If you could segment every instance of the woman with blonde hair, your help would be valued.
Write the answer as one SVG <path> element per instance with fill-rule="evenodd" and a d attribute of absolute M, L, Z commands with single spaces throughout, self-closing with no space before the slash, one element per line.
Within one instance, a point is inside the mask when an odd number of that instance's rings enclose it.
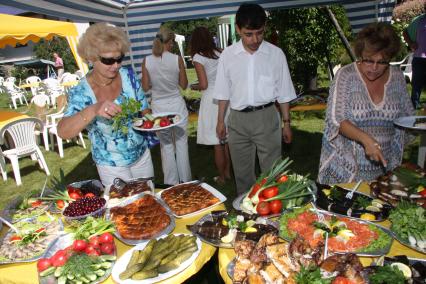
<path fill-rule="evenodd" d="M 121 105 L 134 101 L 140 102 L 142 112 L 148 111 L 148 104 L 139 82 L 132 68 L 125 68 L 121 66 L 125 53 L 129 50 L 130 44 L 124 31 L 117 27 L 104 23 L 98 23 L 89 27 L 80 40 L 77 48 L 80 56 L 88 63 L 92 64 L 93 68 L 85 77 L 81 79 L 78 85 L 70 90 L 68 97 L 68 104 L 63 118 L 58 125 L 58 135 L 66 140 L 73 137 L 84 129 L 87 129 L 91 143 L 92 156 L 96 164 L 101 181 L 106 186 L 111 185 L 116 177 L 126 180 L 143 177 L 152 177 L 154 173 L 148 142 L 143 134 L 132 129 L 132 123 L 133 117 L 128 117 L 121 121 L 120 129 L 114 129 L 112 119 L 122 111 Z"/>
<path fill-rule="evenodd" d="M 180 93 L 179 87 L 186 89 L 188 83 L 183 60 L 181 57 L 171 53 L 175 38 L 175 34 L 166 27 L 161 27 L 153 42 L 152 55 L 148 56 L 143 60 L 142 67 L 142 85 L 145 92 L 151 89 L 152 95 L 152 100 L 151 104 L 153 113 L 178 113 L 181 117 L 182 122 L 177 126 L 157 132 L 160 142 L 164 183 L 173 185 L 191 180 L 191 174 L 188 150 L 188 136 L 187 131 L 188 117 L 188 113 L 185 102 Z"/>

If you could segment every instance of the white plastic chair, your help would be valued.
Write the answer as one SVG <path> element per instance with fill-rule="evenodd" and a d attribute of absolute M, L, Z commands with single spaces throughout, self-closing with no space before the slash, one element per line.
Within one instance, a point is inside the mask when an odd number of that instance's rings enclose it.
<path fill-rule="evenodd" d="M 30 77 L 29 77 L 25 80 L 26 84 L 30 84 L 37 83 L 41 82 L 41 79 L 37 76 L 32 76 Z M 37 92 L 39 88 L 38 86 L 32 86 L 30 87 L 31 91 L 31 92 L 33 96 L 37 95 Z"/>
<path fill-rule="evenodd" d="M 411 82 L 412 80 L 412 65 L 413 53 L 410 53 L 400 61 L 394 62 L 390 62 L 391 65 L 395 66 L 399 66 L 400 68 L 403 72 L 405 79 L 406 77 L 407 82 Z"/>
<path fill-rule="evenodd" d="M 47 89 L 48 94 L 50 98 L 51 105 L 55 108 L 56 108 L 56 98 L 59 96 L 64 94 L 64 88 L 60 85 L 59 80 L 53 78 L 49 78 L 44 80 L 43 81 Z"/>
<path fill-rule="evenodd" d="M 17 186 L 22 185 L 18 159 L 22 157 L 29 156 L 37 160 L 41 168 L 45 170 L 46 173 L 49 177 L 50 173 L 47 164 L 41 151 L 36 142 L 35 135 L 36 127 L 43 128 L 43 124 L 38 118 L 23 118 L 6 124 L 0 131 L 0 143 L 2 146 L 5 142 L 5 137 L 6 133 L 9 135 L 13 142 L 12 148 L 4 151 L 0 153 L 4 158 L 8 158 L 11 162 Z"/>
<path fill-rule="evenodd" d="M 24 92 L 21 90 L 14 84 L 14 80 L 7 80 L 10 78 L 7 78 L 3 85 L 8 93 L 9 93 L 12 104 L 15 109 L 17 109 L 17 99 L 22 105 L 25 101 L 26 106 L 28 103 Z"/>

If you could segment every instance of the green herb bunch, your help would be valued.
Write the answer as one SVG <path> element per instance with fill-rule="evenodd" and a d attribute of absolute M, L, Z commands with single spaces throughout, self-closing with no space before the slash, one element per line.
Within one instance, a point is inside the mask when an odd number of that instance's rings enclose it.
<path fill-rule="evenodd" d="M 132 98 L 129 99 L 124 101 L 121 105 L 121 107 L 122 111 L 118 113 L 112 118 L 113 122 L 112 126 L 114 131 L 117 132 L 121 132 L 121 133 L 126 135 L 128 133 L 129 121 L 133 121 L 133 119 L 141 109 L 142 103 Z"/>

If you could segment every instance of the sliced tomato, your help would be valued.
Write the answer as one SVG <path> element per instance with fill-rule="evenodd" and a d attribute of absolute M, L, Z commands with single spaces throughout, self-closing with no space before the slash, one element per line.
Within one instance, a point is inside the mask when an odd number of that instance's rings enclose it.
<path fill-rule="evenodd" d="M 19 235 L 15 235 L 10 238 L 10 242 L 16 242 L 22 240 L 22 237 L 18 236 Z"/>
<path fill-rule="evenodd" d="M 64 200 L 57 200 L 56 203 L 57 208 L 61 209 L 64 208 L 65 204 Z"/>
<path fill-rule="evenodd" d="M 332 281 L 332 284 L 354 284 L 354 282 L 353 282 L 347 278 L 346 277 L 338 276 Z"/>
<path fill-rule="evenodd" d="M 257 205 L 257 206 L 256 210 L 259 215 L 264 216 L 268 215 L 270 212 L 270 210 L 268 202 L 263 201 L 261 202 Z"/>
<path fill-rule="evenodd" d="M 278 187 L 275 186 L 267 188 L 262 191 L 262 195 L 267 199 L 274 197 L 277 195 L 278 195 L 279 190 Z"/>
<path fill-rule="evenodd" d="M 38 233 L 42 232 L 46 230 L 45 228 L 40 228 L 38 229 L 34 232 Z"/>
<path fill-rule="evenodd" d="M 288 176 L 287 175 L 284 175 L 280 176 L 277 180 L 277 182 L 282 183 L 287 181 L 288 180 Z"/>
<path fill-rule="evenodd" d="M 42 258 L 38 260 L 37 265 L 38 272 L 41 272 L 52 266 L 52 264 L 50 260 L 51 259 L 46 258 Z"/>
<path fill-rule="evenodd" d="M 33 208 L 38 207 L 42 204 L 42 201 L 41 200 L 37 200 L 33 202 L 32 201 L 31 205 Z"/>
<path fill-rule="evenodd" d="M 280 200 L 274 200 L 269 202 L 269 207 L 271 211 L 272 214 L 277 214 L 281 212 L 283 205 L 282 206 L 282 201 Z"/>

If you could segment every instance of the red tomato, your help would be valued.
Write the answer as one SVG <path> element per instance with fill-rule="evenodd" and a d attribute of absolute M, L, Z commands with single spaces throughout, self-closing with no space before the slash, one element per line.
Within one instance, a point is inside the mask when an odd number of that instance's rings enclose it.
<path fill-rule="evenodd" d="M 65 204 L 64 200 L 57 200 L 56 203 L 57 208 L 61 209 L 64 208 Z"/>
<path fill-rule="evenodd" d="M 277 195 L 278 195 L 279 190 L 278 187 L 275 186 L 267 188 L 262 191 L 262 195 L 267 199 L 274 197 Z"/>
<path fill-rule="evenodd" d="M 106 232 L 99 236 L 99 242 L 102 243 L 113 243 L 113 239 L 114 239 L 113 235 L 110 233 Z"/>
<path fill-rule="evenodd" d="M 67 189 L 68 194 L 70 194 L 77 191 L 75 190 L 79 190 L 78 189 L 70 185 L 69 185 L 66 187 Z"/>
<path fill-rule="evenodd" d="M 261 186 L 261 185 L 257 183 L 253 185 L 251 192 L 250 192 L 248 197 L 250 198 L 254 196 L 260 188 Z"/>
<path fill-rule="evenodd" d="M 34 208 L 39 206 L 43 203 L 42 202 L 41 200 L 37 200 L 33 202 L 32 201 L 31 206 Z"/>
<path fill-rule="evenodd" d="M 86 194 L 85 193 L 84 197 L 89 198 L 95 197 L 95 194 L 94 194 L 90 192 Z"/>
<path fill-rule="evenodd" d="M 16 242 L 22 240 L 22 237 L 15 235 L 10 238 L 10 242 Z"/>
<path fill-rule="evenodd" d="M 265 197 L 260 194 L 259 195 L 259 203 L 265 201 Z"/>
<path fill-rule="evenodd" d="M 57 267 L 65 265 L 65 264 L 67 260 L 67 252 L 64 250 L 59 250 L 52 256 L 50 260 L 51 260 L 53 266 Z"/>
<path fill-rule="evenodd" d="M 277 181 L 280 183 L 286 182 L 288 180 L 288 176 L 286 175 L 282 175 L 284 176 L 279 177 Z"/>
<path fill-rule="evenodd" d="M 100 249 L 100 251 L 104 254 L 112 254 L 114 251 L 114 244 L 112 243 L 102 243 Z"/>
<path fill-rule="evenodd" d="M 332 284 L 355 284 L 352 281 L 345 277 L 339 276 L 337 276 L 332 282 Z"/>
<path fill-rule="evenodd" d="M 89 244 L 84 251 L 87 255 L 90 255 L 99 256 L 100 254 L 99 250 L 93 246 Z"/>
<path fill-rule="evenodd" d="M 153 128 L 154 124 L 153 122 L 149 120 L 145 120 L 143 123 L 142 128 L 148 129 Z"/>
<path fill-rule="evenodd" d="M 100 244 L 100 241 L 98 236 L 95 236 L 91 237 L 89 241 L 89 245 L 93 246 L 95 248 L 99 248 Z"/>
<path fill-rule="evenodd" d="M 256 209 L 258 214 L 262 216 L 266 216 L 267 215 L 270 213 L 270 210 L 268 202 L 263 201 L 258 204 Z"/>
<path fill-rule="evenodd" d="M 426 197 L 426 189 L 423 189 L 423 190 L 418 193 L 423 197 Z"/>
<path fill-rule="evenodd" d="M 165 127 L 170 125 L 170 122 L 168 118 L 166 117 L 162 118 L 161 117 L 160 123 L 160 127 Z"/>
<path fill-rule="evenodd" d="M 81 194 L 80 194 L 76 192 L 71 192 L 73 193 L 69 194 L 70 198 L 75 199 L 73 200 L 77 200 L 81 198 L 82 197 Z"/>
<path fill-rule="evenodd" d="M 272 200 L 274 201 L 270 201 L 269 206 L 269 207 L 271 211 L 271 213 L 276 214 L 280 213 L 282 209 L 282 204 L 281 200 Z"/>
<path fill-rule="evenodd" d="M 37 265 L 38 272 L 41 272 L 52 266 L 52 264 L 50 260 L 51 259 L 46 258 L 42 258 L 38 260 Z"/>
<path fill-rule="evenodd" d="M 73 250 L 76 251 L 83 251 L 85 250 L 87 246 L 87 242 L 83 240 L 75 240 L 73 243 Z"/>
<path fill-rule="evenodd" d="M 39 233 L 45 231 L 45 228 L 40 228 L 35 231 L 37 233 Z"/>

